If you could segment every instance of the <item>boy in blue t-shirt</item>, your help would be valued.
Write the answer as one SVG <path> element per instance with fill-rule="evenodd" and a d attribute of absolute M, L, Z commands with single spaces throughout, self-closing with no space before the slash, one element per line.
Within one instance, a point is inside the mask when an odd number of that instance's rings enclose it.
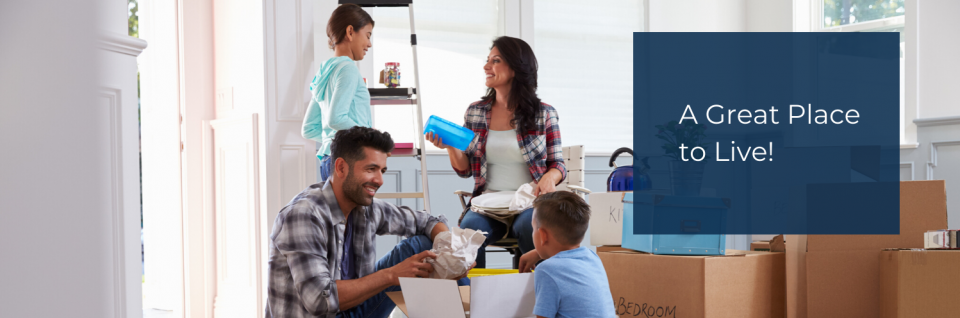
<path fill-rule="evenodd" d="M 536 299 L 534 314 L 540 317 L 616 317 L 613 300 L 604 268 L 597 254 L 588 248 L 579 247 L 589 224 L 590 209 L 584 200 L 571 192 L 559 191 L 541 195 L 535 200 L 532 222 L 535 249 L 523 255 L 520 260 L 520 272 L 528 272 L 536 267 L 534 276 Z M 545 259 L 541 264 L 535 265 L 540 259 Z"/>

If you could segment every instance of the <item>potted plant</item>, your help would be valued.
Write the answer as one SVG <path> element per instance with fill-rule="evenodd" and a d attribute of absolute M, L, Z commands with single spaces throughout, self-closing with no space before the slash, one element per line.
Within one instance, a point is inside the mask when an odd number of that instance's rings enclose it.
<path fill-rule="evenodd" d="M 655 125 L 658 131 L 655 136 L 665 142 L 661 147 L 665 152 L 666 156 L 672 158 L 670 162 L 670 173 L 674 195 L 695 196 L 699 195 L 702 182 L 705 163 L 710 158 L 708 148 L 704 143 L 706 126 L 702 124 L 680 124 L 676 120 L 672 120 L 663 125 Z M 691 154 L 694 147 L 701 147 L 703 151 L 700 161 L 693 160 Z M 681 145 L 685 146 L 684 150 L 679 149 Z"/>

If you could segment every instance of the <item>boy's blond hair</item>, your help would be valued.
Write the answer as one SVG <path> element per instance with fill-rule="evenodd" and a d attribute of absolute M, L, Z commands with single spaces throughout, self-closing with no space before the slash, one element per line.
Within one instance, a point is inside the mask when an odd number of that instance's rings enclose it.
<path fill-rule="evenodd" d="M 566 245 L 574 245 L 579 244 L 582 240 L 588 227 L 590 215 L 590 209 L 588 204 L 579 196 L 571 192 L 565 191 L 557 191 L 552 193 L 542 194 L 536 199 L 533 204 L 535 211 L 534 215 L 535 221 L 541 227 L 549 228 L 559 242 Z"/>

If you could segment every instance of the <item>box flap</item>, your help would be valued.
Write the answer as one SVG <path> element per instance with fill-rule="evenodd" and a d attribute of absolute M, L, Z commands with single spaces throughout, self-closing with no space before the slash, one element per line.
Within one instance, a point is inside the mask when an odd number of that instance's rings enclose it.
<path fill-rule="evenodd" d="M 471 280 L 471 297 L 470 302 L 473 306 L 470 314 L 470 318 L 528 317 L 532 317 L 536 299 L 535 292 L 534 277 L 532 273 L 523 273 L 521 274 L 511 274 L 476 277 Z"/>
<path fill-rule="evenodd" d="M 592 193 L 588 195 L 591 213 L 589 221 L 590 245 L 620 245 L 622 241 L 623 219 L 623 198 L 626 192 L 604 192 L 600 193 Z"/>
<path fill-rule="evenodd" d="M 405 306 L 410 317 L 437 317 L 466 318 L 465 311 L 456 281 L 443 279 L 417 278 L 407 278 L 401 277 L 399 280 L 401 285 Z"/>
<path fill-rule="evenodd" d="M 395 291 L 391 292 L 387 292 L 386 294 L 404 314 L 404 315 L 409 316 L 403 296 L 402 291 Z M 465 311 L 470 311 L 470 286 L 459 286 L 459 289 L 464 310 Z"/>
<path fill-rule="evenodd" d="M 387 292 L 386 294 L 394 303 L 404 314 L 405 315 L 409 316 L 408 312 L 407 312 L 405 303 L 401 291 L 393 291 L 391 292 Z"/>
<path fill-rule="evenodd" d="M 923 248 L 923 233 L 929 230 L 947 229 L 947 214 L 945 184 L 943 180 L 931 180 L 929 181 L 906 181 L 900 182 L 900 235 L 809 235 L 807 243 L 807 251 L 880 250 L 886 248 Z"/>
<path fill-rule="evenodd" d="M 784 237 L 781 233 L 781 235 L 776 236 L 771 240 L 769 242 L 769 247 L 771 252 L 785 252 L 785 244 Z"/>

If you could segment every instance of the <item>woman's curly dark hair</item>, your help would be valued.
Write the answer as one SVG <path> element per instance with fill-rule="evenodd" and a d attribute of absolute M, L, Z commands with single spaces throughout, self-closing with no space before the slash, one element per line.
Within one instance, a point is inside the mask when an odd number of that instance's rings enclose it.
<path fill-rule="evenodd" d="M 524 41 L 520 39 L 506 36 L 501 36 L 494 40 L 491 49 L 496 46 L 504 62 L 513 70 L 515 75 L 511 85 L 510 96 L 506 106 L 515 113 L 510 125 L 515 127 L 520 135 L 526 134 L 530 131 L 536 130 L 536 116 L 541 110 L 541 101 L 537 95 L 537 81 L 538 63 L 531 47 Z M 481 98 L 483 102 L 496 103 L 496 91 L 492 88 L 488 88 L 486 95 Z"/>

